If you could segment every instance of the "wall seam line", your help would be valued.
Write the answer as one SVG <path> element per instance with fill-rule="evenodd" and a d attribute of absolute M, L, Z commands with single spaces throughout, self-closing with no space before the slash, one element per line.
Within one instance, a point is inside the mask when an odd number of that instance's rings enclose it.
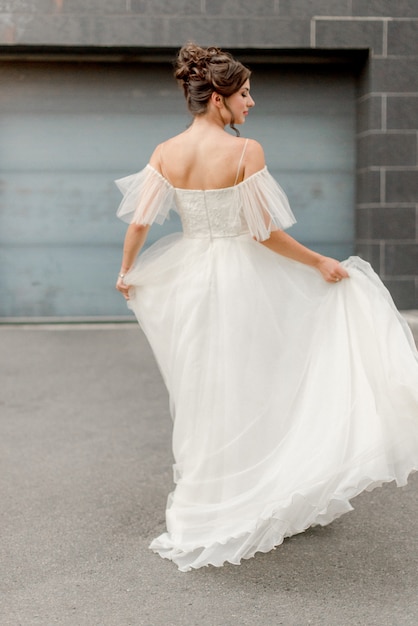
<path fill-rule="evenodd" d="M 384 167 L 380 167 L 380 204 L 384 204 L 386 201 L 386 171 Z"/>
<path fill-rule="evenodd" d="M 385 57 L 389 56 L 388 55 L 388 19 L 383 20 L 383 28 L 382 35 L 383 39 L 382 44 L 382 55 Z"/>
<path fill-rule="evenodd" d="M 315 48 L 316 46 L 316 18 L 312 16 L 311 20 L 310 29 L 310 42 L 311 48 Z"/>

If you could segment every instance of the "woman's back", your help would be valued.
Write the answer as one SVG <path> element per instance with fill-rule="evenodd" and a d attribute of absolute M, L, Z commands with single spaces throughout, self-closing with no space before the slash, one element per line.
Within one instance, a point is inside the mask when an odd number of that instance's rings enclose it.
<path fill-rule="evenodd" d="M 202 132 L 198 127 L 186 131 L 159 145 L 151 158 L 150 162 L 175 188 L 200 190 L 209 189 L 218 189 L 230 187 L 240 182 L 251 173 L 254 167 L 248 166 L 251 162 L 255 142 L 242 138 L 237 138 L 223 132 Z M 260 169 L 263 164 L 261 160 L 255 169 Z"/>

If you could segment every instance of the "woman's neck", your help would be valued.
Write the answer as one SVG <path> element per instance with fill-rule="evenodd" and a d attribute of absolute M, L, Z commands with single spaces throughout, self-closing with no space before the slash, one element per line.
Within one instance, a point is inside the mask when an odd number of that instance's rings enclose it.
<path fill-rule="evenodd" d="M 211 132 L 218 131 L 225 132 L 225 122 L 217 109 L 213 110 L 209 109 L 206 113 L 200 115 L 196 115 L 190 128 L 190 130 L 194 130 L 200 132 Z"/>

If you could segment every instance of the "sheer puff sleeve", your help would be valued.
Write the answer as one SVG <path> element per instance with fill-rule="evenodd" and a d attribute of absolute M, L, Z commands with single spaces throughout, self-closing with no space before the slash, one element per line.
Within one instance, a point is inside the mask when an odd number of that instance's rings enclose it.
<path fill-rule="evenodd" d="M 139 172 L 114 181 L 124 196 L 117 210 L 116 216 L 126 222 L 142 225 L 150 225 L 155 222 L 161 225 L 166 218 L 171 208 L 174 208 L 174 189 L 166 179 L 156 170 L 149 164 Z"/>
<path fill-rule="evenodd" d="M 239 189 L 241 207 L 245 221 L 252 236 L 259 241 L 263 241 L 269 238 L 271 231 L 279 229 L 286 229 L 293 225 L 296 221 L 284 191 L 268 171 L 266 165 L 263 169 L 249 177 L 236 187 Z"/>

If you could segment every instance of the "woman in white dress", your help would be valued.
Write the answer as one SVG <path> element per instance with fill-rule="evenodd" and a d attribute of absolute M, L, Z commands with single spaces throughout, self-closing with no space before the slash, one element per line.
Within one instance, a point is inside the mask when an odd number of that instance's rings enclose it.
<path fill-rule="evenodd" d="M 326 524 L 352 508 L 349 501 L 360 492 L 393 480 L 404 486 L 411 471 L 418 469 L 418 356 L 410 330 L 397 311 L 385 287 L 368 264 L 355 256 L 341 263 L 307 249 L 283 231 L 295 222 L 284 193 L 267 171 L 262 148 L 256 141 L 235 137 L 225 131 L 226 125 L 243 124 L 254 103 L 250 90 L 250 71 L 222 50 L 188 44 L 179 51 L 175 76 L 182 84 L 193 122 L 186 131 L 157 146 L 144 170 L 116 182 L 124 194 L 117 216 L 130 223 L 125 240 L 122 265 L 116 287 L 127 299 L 151 345 L 168 390 L 173 421 L 174 491 L 169 497 L 166 514 L 167 531 L 151 543 L 151 549 L 176 563 L 181 571 L 228 562 L 236 564 L 260 551 L 265 552 L 314 524 Z M 163 238 L 138 257 L 152 222 L 162 222 L 171 208 L 179 212 L 184 232 Z"/>

